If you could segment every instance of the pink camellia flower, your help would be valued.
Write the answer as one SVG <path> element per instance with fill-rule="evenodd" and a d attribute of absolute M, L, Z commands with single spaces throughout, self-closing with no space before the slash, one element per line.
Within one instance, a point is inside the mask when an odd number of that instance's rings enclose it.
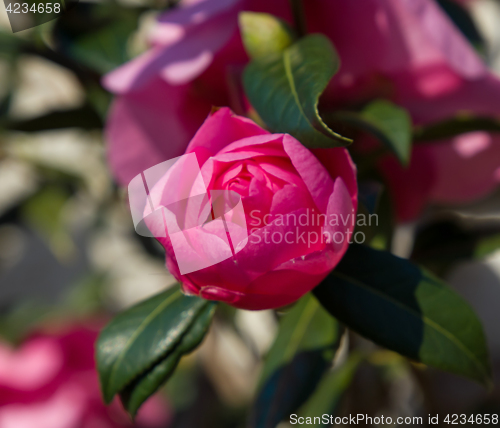
<path fill-rule="evenodd" d="M 98 326 L 85 325 L 67 329 L 63 332 L 34 334 L 17 349 L 5 343 L 0 343 L 0 428 L 123 428 L 135 426 L 145 428 L 163 428 L 167 426 L 170 416 L 166 403 L 157 397 L 150 399 L 139 412 L 136 426 L 132 423 L 117 401 L 107 408 L 102 402 L 94 360 L 94 344 L 98 334 Z"/>
<path fill-rule="evenodd" d="M 482 116 L 500 116 L 500 80 L 487 69 L 472 47 L 433 0 L 372 0 L 367 2 L 361 13 L 358 2 L 310 2 L 318 8 L 310 13 L 316 18 L 314 30 L 323 31 L 332 39 L 338 50 L 343 64 L 324 99 L 324 107 L 343 107 L 369 101 L 374 98 L 388 98 L 408 109 L 415 125 L 425 125 L 443 120 L 465 112 Z M 452 204 L 469 202 L 487 195 L 500 183 L 500 137 L 484 132 L 473 132 L 450 139 L 414 145 L 410 167 L 405 170 L 392 156 L 380 161 L 380 169 L 387 181 L 400 220 L 409 220 L 417 216 L 428 202 Z M 349 35 L 345 23 L 355 22 L 361 30 Z"/>
<path fill-rule="evenodd" d="M 190 244 L 176 249 L 171 227 L 167 226 L 170 235 L 164 236 L 162 227 L 168 212 L 147 225 L 166 249 L 167 267 L 182 284 L 184 291 L 208 299 L 223 301 L 240 308 L 255 310 L 280 307 L 291 303 L 315 287 L 339 262 L 353 237 L 357 205 L 357 188 L 355 168 L 347 151 L 341 148 L 309 150 L 288 134 L 272 134 L 264 130 L 250 120 L 233 114 L 228 108 L 223 108 L 209 116 L 189 144 L 186 153 L 196 155 L 201 174 L 195 174 L 184 164 L 177 168 L 173 166 L 150 190 L 145 216 L 151 215 L 151 207 L 171 206 L 181 187 L 193 196 L 199 194 L 199 176 L 203 179 L 203 187 L 212 194 L 218 191 L 231 192 L 242 200 L 243 212 L 241 218 L 227 222 L 228 230 L 219 223 L 205 220 L 212 209 L 205 210 L 196 200 L 196 208 L 174 212 L 177 216 L 174 222 L 183 230 L 187 221 L 192 225 L 203 225 L 195 231 L 187 231 L 185 235 Z M 180 261 L 191 261 L 192 255 L 210 260 L 223 250 L 229 234 L 232 241 L 232 256 L 214 264 L 208 263 L 183 275 Z M 245 233 L 240 233 L 241 226 L 246 227 Z M 222 210 L 213 217 L 224 215 Z"/>
<path fill-rule="evenodd" d="M 237 29 L 237 15 L 240 10 L 268 12 L 290 20 L 289 2 L 285 0 L 266 2 L 258 0 L 183 0 L 179 8 L 162 14 L 151 36 L 152 49 L 142 56 L 111 73 L 104 80 L 105 87 L 118 95 L 107 122 L 108 156 L 111 168 L 118 181 L 124 184 L 141 171 L 158 163 L 181 154 L 212 105 L 231 105 L 235 111 L 243 113 L 239 80 L 242 68 L 247 61 Z M 309 0 L 304 2 L 309 32 L 322 32 L 329 36 L 339 52 L 342 65 L 322 100 L 324 109 L 353 107 L 377 98 L 391 99 L 409 110 L 415 125 L 424 125 L 451 117 L 462 111 L 484 116 L 497 116 L 500 112 L 500 81 L 489 72 L 473 49 L 434 0 Z M 399 218 L 404 221 L 415 217 L 428 202 L 447 203 L 463 203 L 485 196 L 499 184 L 500 139 L 490 133 L 471 133 L 452 139 L 415 146 L 409 169 L 401 168 L 393 157 L 382 160 L 380 167 L 394 198 Z"/>

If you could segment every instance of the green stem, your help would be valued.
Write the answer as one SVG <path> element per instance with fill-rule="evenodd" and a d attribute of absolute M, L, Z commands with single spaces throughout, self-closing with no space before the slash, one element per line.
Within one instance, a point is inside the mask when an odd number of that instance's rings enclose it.
<path fill-rule="evenodd" d="M 302 0 L 290 0 L 291 7 L 294 21 L 296 30 L 300 38 L 301 37 L 305 36 L 307 32 L 305 15 L 304 8 Z"/>

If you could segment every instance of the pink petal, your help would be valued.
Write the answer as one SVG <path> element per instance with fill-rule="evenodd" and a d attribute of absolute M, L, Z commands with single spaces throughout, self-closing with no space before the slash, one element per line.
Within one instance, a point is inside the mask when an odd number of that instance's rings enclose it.
<path fill-rule="evenodd" d="M 433 160 L 436 174 L 430 196 L 433 201 L 441 203 L 461 203 L 473 201 L 483 197 L 494 190 L 500 183 L 497 173 L 500 163 L 500 136 L 490 134 L 483 132 L 473 132 L 456 137 L 450 141 L 438 142 L 420 147 L 415 150 L 425 151 Z"/>
<path fill-rule="evenodd" d="M 312 152 L 326 169 L 332 178 L 341 177 L 348 191 L 351 196 L 352 204 L 355 210 L 357 209 L 357 195 L 358 191 L 356 174 L 357 170 L 355 165 L 347 149 L 341 148 L 334 148 L 330 149 L 314 149 Z"/>
<path fill-rule="evenodd" d="M 249 284 L 260 276 L 265 274 L 286 261 L 324 248 L 324 244 L 320 240 L 321 232 L 320 227 L 311 225 L 301 226 L 296 223 L 301 215 L 307 218 L 307 210 L 303 208 L 288 214 L 287 218 L 281 222 L 276 220 L 267 225 L 256 230 L 249 236 L 247 245 L 236 253 L 233 258 L 221 262 L 211 267 L 194 272 L 181 279 L 186 278 L 190 284 L 216 284 L 222 288 L 239 292 L 244 292 Z M 307 237 L 309 232 L 318 236 L 317 242 L 307 241 Z"/>
<path fill-rule="evenodd" d="M 180 2 L 176 8 L 167 11 L 163 13 L 158 17 L 157 24 L 150 33 L 149 40 L 154 44 L 165 46 L 173 42 L 177 42 L 189 32 L 192 28 L 198 26 L 211 20 L 233 8 L 240 3 L 242 3 L 242 0 L 207 0 L 185 1 Z"/>
<path fill-rule="evenodd" d="M 145 86 L 153 79 L 160 74 L 168 84 L 177 85 L 189 82 L 201 74 L 211 64 L 214 54 L 224 46 L 235 32 L 237 24 L 237 14 L 239 10 L 239 0 L 224 0 L 222 8 L 213 7 L 217 1 L 208 0 L 180 11 L 189 14 L 193 20 L 198 16 L 198 22 L 182 34 L 177 42 L 171 43 L 172 36 L 169 32 L 167 46 L 156 43 L 151 50 L 106 75 L 103 80 L 103 85 L 111 91 L 119 94 L 137 90 Z M 154 40 L 165 36 L 153 35 Z M 182 25 L 182 19 L 176 23 L 177 26 Z"/>
<path fill-rule="evenodd" d="M 271 135 L 261 128 L 251 120 L 234 114 L 229 108 L 222 108 L 210 115 L 199 129 L 189 144 L 186 153 L 193 152 L 196 148 L 203 147 L 209 150 L 214 155 L 230 144 L 243 138 L 261 135 Z M 268 139 L 274 139 L 277 137 L 268 137 Z"/>
<path fill-rule="evenodd" d="M 40 338 L 27 343 L 18 350 L 11 349 L 3 344 L 0 348 L 0 387 L 5 387 L 28 391 L 37 389 L 49 383 L 59 372 L 63 367 L 63 354 L 61 348 L 57 342 L 53 340 Z"/>
<path fill-rule="evenodd" d="M 189 86 L 171 86 L 157 78 L 141 92 L 125 95 L 117 98 L 114 103 L 109 114 L 106 129 L 108 160 L 113 174 L 122 185 L 127 185 L 133 177 L 145 170 L 157 164 L 182 154 L 185 150 L 191 137 L 195 134 L 196 130 L 203 121 L 210 106 L 201 99 L 195 98 L 191 95 Z"/>
<path fill-rule="evenodd" d="M 407 169 L 403 168 L 394 157 L 389 156 L 380 161 L 380 171 L 386 177 L 388 186 L 392 194 L 397 214 L 400 221 L 407 221 L 413 219 L 420 214 L 426 204 L 431 202 L 450 204 L 468 203 L 486 196 L 500 185 L 500 178 L 498 174 L 500 163 L 500 137 L 482 132 L 475 132 L 461 135 L 451 140 L 437 141 L 433 143 L 425 143 L 415 146 L 410 165 Z"/>
<path fill-rule="evenodd" d="M 402 91 L 399 99 L 403 106 L 409 109 L 412 114 L 415 123 L 422 123 L 437 122 L 454 116 L 458 113 L 464 111 L 471 112 L 480 116 L 500 116 L 500 80 L 491 74 L 487 74 L 484 78 L 472 81 L 449 77 L 448 82 L 452 79 L 456 81 L 451 89 L 443 92 L 443 85 L 440 83 L 440 92 L 436 95 L 427 95 L 418 87 L 419 83 L 418 76 L 405 76 L 401 82 Z M 442 67 L 433 71 L 437 73 L 451 73 Z"/>
<path fill-rule="evenodd" d="M 136 419 L 137 423 L 145 428 L 151 428 L 168 427 L 173 417 L 173 411 L 167 401 L 156 395 L 146 401 L 139 410 Z"/>
<path fill-rule="evenodd" d="M 322 0 L 308 2 L 311 30 L 324 32 L 331 37 L 342 58 L 342 71 L 358 76 L 364 73 L 378 71 L 392 73 L 406 69 L 423 67 L 439 62 L 448 64 L 454 71 L 465 78 L 476 79 L 483 76 L 486 72 L 484 65 L 468 42 L 438 5 L 432 0 L 368 0 L 362 3 Z M 353 32 L 350 27 L 352 22 L 356 22 L 358 31 Z"/>
<path fill-rule="evenodd" d="M 467 79 L 476 79 L 484 76 L 488 71 L 470 44 L 436 2 L 428 0 L 389 0 L 388 2 L 396 18 L 409 51 L 412 56 L 412 66 L 419 67 L 435 63 L 441 60 L 445 62 L 458 74 Z"/>
<path fill-rule="evenodd" d="M 325 213 L 327 209 L 328 200 L 333 190 L 334 181 L 326 169 L 313 154 L 292 136 L 286 134 L 283 139 L 283 145 L 286 152 L 289 156 L 295 168 L 300 175 L 308 189 L 314 201 L 320 212 Z"/>
<path fill-rule="evenodd" d="M 314 203 L 307 189 L 291 185 L 285 185 L 282 189 L 278 190 L 274 195 L 272 199 L 272 204 L 270 209 L 270 213 L 276 215 L 285 215 L 288 213 L 296 211 L 303 207 L 314 207 Z"/>
<path fill-rule="evenodd" d="M 0 428 L 76 428 L 84 415 L 86 404 L 87 406 L 85 392 L 77 385 L 68 384 L 62 386 L 54 395 L 44 402 L 21 404 L 12 404 L 4 406 L 0 409 Z"/>
<path fill-rule="evenodd" d="M 307 273 L 290 269 L 282 268 L 267 273 L 258 278 L 248 286 L 248 292 L 239 296 L 235 296 L 230 304 L 236 307 L 248 310 L 261 310 L 286 306 L 294 302 L 311 290 L 327 275 L 324 273 Z"/>

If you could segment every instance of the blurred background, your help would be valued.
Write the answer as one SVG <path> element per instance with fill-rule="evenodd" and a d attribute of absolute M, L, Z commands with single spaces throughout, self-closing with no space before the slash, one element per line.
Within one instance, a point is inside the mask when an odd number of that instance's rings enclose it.
<path fill-rule="evenodd" d="M 11 352 L 33 334 L 52 334 L 68 325 L 101 324 L 119 311 L 176 283 L 164 266 L 163 250 L 155 241 L 135 234 L 124 191 L 114 183 L 106 166 L 102 129 L 111 97 L 99 84 L 102 75 L 147 49 L 145 35 L 158 13 L 173 5 L 167 0 L 125 0 L 79 3 L 55 20 L 13 35 L 5 10 L 0 11 L 0 332 L 3 348 Z M 161 394 L 168 417 L 160 418 L 157 426 L 182 427 L 244 427 L 247 408 L 252 399 L 262 361 L 276 334 L 278 315 L 272 311 L 250 312 L 222 307 L 205 342 L 195 353 L 183 359 L 176 373 Z M 431 209 L 419 223 L 397 226 L 393 244 L 395 254 L 413 258 L 437 271 L 473 305 L 485 326 L 496 371 L 496 384 L 500 386 L 500 250 L 500 198 L 498 193 L 480 204 L 455 210 Z M 338 414 L 361 413 L 387 416 L 459 413 L 500 413 L 500 390 L 489 392 L 468 381 L 416 365 L 351 333 L 344 342 L 340 360 L 354 344 L 368 355 L 346 379 L 339 391 Z M 500 1 L 478 0 L 467 7 L 473 21 L 463 21 L 464 32 L 468 30 L 490 67 L 500 73 Z M 450 258 L 445 265 L 433 266 L 433 252 L 447 250 Z M 486 238 L 481 249 L 474 245 L 478 232 Z M 440 235 L 442 248 L 425 238 Z M 6 352 L 0 352 L 0 381 L 5 358 Z M 457 10 L 442 2 L 444 8 L 457 17 Z M 12 428 L 0 415 L 0 428 Z"/>

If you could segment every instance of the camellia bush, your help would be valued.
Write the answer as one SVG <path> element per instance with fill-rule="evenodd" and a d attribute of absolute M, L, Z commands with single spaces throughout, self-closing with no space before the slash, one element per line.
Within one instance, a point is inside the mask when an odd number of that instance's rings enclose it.
<path fill-rule="evenodd" d="M 103 76 L 103 86 L 115 95 L 106 123 L 107 153 L 110 169 L 121 186 L 129 186 L 129 203 L 135 203 L 131 182 L 147 184 L 143 201 L 133 208 L 144 217 L 145 227 L 165 249 L 166 265 L 179 284 L 119 314 L 102 330 L 97 345 L 97 363 L 104 400 L 110 404 L 117 395 L 130 415 L 135 416 L 141 405 L 171 377 L 182 357 L 200 346 L 217 311 L 229 306 L 252 310 L 276 309 L 280 315 L 279 332 L 265 359 L 248 420 L 252 427 L 274 427 L 293 414 L 306 417 L 334 413 L 343 392 L 365 355 L 363 349 L 351 348 L 345 362 L 330 372 L 349 330 L 409 359 L 416 366 L 431 366 L 492 387 L 492 374 L 483 326 L 470 306 L 440 278 L 449 242 L 438 237 L 419 241 L 411 259 L 398 257 L 390 251 L 396 226 L 417 221 L 433 206 L 450 206 L 474 202 L 494 191 L 499 181 L 500 149 L 498 116 L 500 112 L 500 80 L 488 70 L 469 39 L 434 0 L 213 0 L 181 1 L 158 16 L 149 36 L 150 49 Z M 175 163 L 150 182 L 147 173 L 168 160 L 180 162 L 191 154 L 197 162 L 197 174 Z M 216 213 L 212 192 L 231 192 L 238 200 Z M 164 209 L 174 216 L 163 223 L 154 214 Z M 183 200 L 183 209 L 174 210 L 169 204 Z M 477 247 L 483 242 L 478 235 L 470 241 Z M 207 198 L 195 204 L 191 199 L 202 194 Z"/>

